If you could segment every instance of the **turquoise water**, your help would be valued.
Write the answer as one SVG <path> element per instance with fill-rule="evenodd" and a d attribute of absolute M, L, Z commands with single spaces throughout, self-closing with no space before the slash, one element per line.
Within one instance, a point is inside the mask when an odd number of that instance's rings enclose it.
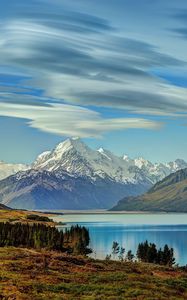
<path fill-rule="evenodd" d="M 67 214 L 67 215 L 55 217 L 54 220 L 65 222 L 67 227 L 77 224 L 87 227 L 89 229 L 91 241 L 90 246 L 94 252 L 91 256 L 101 259 L 105 258 L 107 254 L 111 254 L 111 248 L 113 241 L 116 241 L 127 250 L 125 251 L 132 250 L 135 255 L 138 244 L 146 240 L 153 242 L 159 247 L 163 247 L 167 243 L 169 246 L 174 248 L 176 262 L 182 265 L 187 265 L 187 214 L 75 214 Z"/>

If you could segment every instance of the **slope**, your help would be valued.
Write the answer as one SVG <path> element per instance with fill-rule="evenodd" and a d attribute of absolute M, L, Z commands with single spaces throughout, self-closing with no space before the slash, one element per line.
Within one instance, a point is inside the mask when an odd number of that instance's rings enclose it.
<path fill-rule="evenodd" d="M 112 210 L 142 211 L 153 211 L 176 212 L 187 212 L 187 169 L 177 171 L 176 173 L 170 175 L 161 181 L 156 184 L 146 193 L 140 196 L 134 197 L 126 197 L 119 201 L 116 206 L 113 207 Z"/>

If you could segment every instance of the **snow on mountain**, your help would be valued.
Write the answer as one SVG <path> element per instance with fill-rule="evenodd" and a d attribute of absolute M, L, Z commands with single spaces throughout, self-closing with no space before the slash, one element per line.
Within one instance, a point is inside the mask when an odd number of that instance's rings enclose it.
<path fill-rule="evenodd" d="M 178 159 L 173 162 L 171 162 L 165 165 L 172 171 L 172 173 L 177 171 L 179 170 L 187 167 L 187 162 L 185 162 L 185 161 L 181 159 Z"/>
<path fill-rule="evenodd" d="M 40 164 L 45 163 L 46 160 L 49 156 L 51 152 L 50 151 L 46 151 L 44 152 L 39 155 L 38 156 L 35 162 L 35 164 Z"/>
<path fill-rule="evenodd" d="M 90 148 L 86 145 L 78 138 L 74 139 L 68 139 L 56 146 L 54 150 L 52 150 L 50 154 L 49 153 L 44 161 L 38 157 L 32 166 L 35 169 L 41 169 L 50 171 L 59 170 L 65 170 L 69 173 L 78 175 L 79 176 L 86 176 L 90 177 L 94 180 L 95 176 L 99 176 L 102 178 L 108 177 L 117 182 L 130 183 L 134 182 L 134 174 L 129 171 L 130 164 L 124 161 L 119 157 L 115 155 L 109 151 L 101 148 L 98 150 L 94 150 Z"/>
<path fill-rule="evenodd" d="M 187 167 L 187 163 L 183 160 L 178 159 L 173 162 L 165 163 L 156 163 L 154 164 L 142 158 L 139 158 L 134 160 L 136 165 L 141 169 L 144 170 L 144 171 L 150 179 L 153 184 L 161 180 L 170 174 L 175 172 L 178 170 L 183 169 Z"/>
<path fill-rule="evenodd" d="M 1 180 L 20 171 L 24 171 L 28 169 L 28 166 L 23 164 L 9 164 L 2 161 L 0 161 L 0 180 Z"/>
<path fill-rule="evenodd" d="M 134 161 L 135 166 L 136 166 L 141 169 L 144 167 L 149 167 L 150 168 L 154 165 L 152 163 L 145 159 L 141 157 L 137 158 L 135 158 Z"/>
<path fill-rule="evenodd" d="M 98 176 L 102 178 L 108 177 L 112 180 L 123 183 L 133 183 L 135 184 L 143 182 L 150 185 L 155 183 L 171 173 L 183 168 L 187 167 L 187 163 L 184 161 L 179 159 L 174 162 L 164 164 L 162 163 L 153 163 L 141 157 L 132 159 L 125 155 L 122 157 L 118 157 L 111 152 L 102 148 L 95 150 L 90 148 L 78 138 L 70 138 L 59 144 L 51 151 L 44 152 L 43 154 L 39 155 L 35 162 L 33 163 L 32 168 L 42 170 L 52 171 L 59 170 L 67 171 L 69 173 L 78 176 L 88 176 L 94 180 L 95 176 Z"/>
<path fill-rule="evenodd" d="M 172 173 L 187 167 L 187 162 L 181 159 L 178 159 L 173 162 L 165 163 L 153 163 L 141 157 L 133 159 L 125 155 L 122 157 L 118 157 L 108 150 L 101 148 L 97 150 L 94 150 L 90 148 L 78 138 L 70 138 L 60 143 L 51 151 L 45 151 L 39 155 L 31 166 L 27 166 L 22 164 L 8 164 L 0 161 L 0 180 L 18 172 L 27 170 L 31 168 L 38 170 L 45 170 L 51 172 L 58 171 L 58 174 L 65 171 L 72 176 L 79 177 L 89 177 L 93 182 L 98 175 L 101 179 L 108 178 L 114 182 L 139 184 L 143 183 L 151 185 L 162 179 Z"/>
<path fill-rule="evenodd" d="M 113 206 L 117 201 L 125 196 L 139 195 L 145 192 L 154 184 L 176 170 L 187 167 L 187 163 L 179 159 L 173 162 L 167 163 L 153 163 L 141 157 L 133 159 L 127 156 L 119 157 L 107 150 L 102 148 L 95 150 L 90 148 L 78 138 L 71 138 L 60 143 L 51 151 L 44 152 L 38 156 L 33 164 L 29 167 L 22 165 L 10 165 L 1 163 L 0 166 L 6 172 L 5 177 L 13 173 L 17 173 L 0 181 L 0 202 L 15 208 L 38 209 L 88 209 L 109 208 Z"/>

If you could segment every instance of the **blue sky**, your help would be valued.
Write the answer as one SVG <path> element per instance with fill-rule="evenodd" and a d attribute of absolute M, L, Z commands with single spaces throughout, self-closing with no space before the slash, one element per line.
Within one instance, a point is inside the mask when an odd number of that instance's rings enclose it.
<path fill-rule="evenodd" d="M 104 147 L 119 155 L 127 154 L 132 157 L 143 156 L 153 161 L 166 161 L 182 158 L 187 160 L 186 143 L 187 119 L 186 121 L 187 104 L 187 2 L 183 0 L 140 0 L 93 0 L 28 0 L 7 1 L 1 0 L 0 5 L 0 135 L 1 142 L 0 160 L 30 163 L 42 151 L 53 148 L 55 144 L 68 137 L 79 136 L 93 148 Z"/>

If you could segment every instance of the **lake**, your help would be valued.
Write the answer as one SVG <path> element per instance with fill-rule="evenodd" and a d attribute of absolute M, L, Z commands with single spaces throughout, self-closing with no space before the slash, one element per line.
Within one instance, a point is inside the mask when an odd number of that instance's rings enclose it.
<path fill-rule="evenodd" d="M 111 253 L 111 249 L 113 241 L 117 242 L 126 249 L 126 253 L 129 249 L 135 254 L 139 243 L 147 240 L 150 242 L 155 243 L 158 247 L 162 247 L 166 244 L 174 248 L 176 262 L 182 265 L 187 265 L 187 214 L 109 214 L 102 213 L 98 214 L 92 214 L 66 214 L 62 216 L 55 216 L 53 220 L 65 222 L 67 227 L 77 224 L 87 227 L 89 230 L 91 241 L 90 246 L 94 251 L 92 255 L 95 258 L 104 259 L 106 255 Z M 59 226 L 60 229 L 64 228 Z"/>

